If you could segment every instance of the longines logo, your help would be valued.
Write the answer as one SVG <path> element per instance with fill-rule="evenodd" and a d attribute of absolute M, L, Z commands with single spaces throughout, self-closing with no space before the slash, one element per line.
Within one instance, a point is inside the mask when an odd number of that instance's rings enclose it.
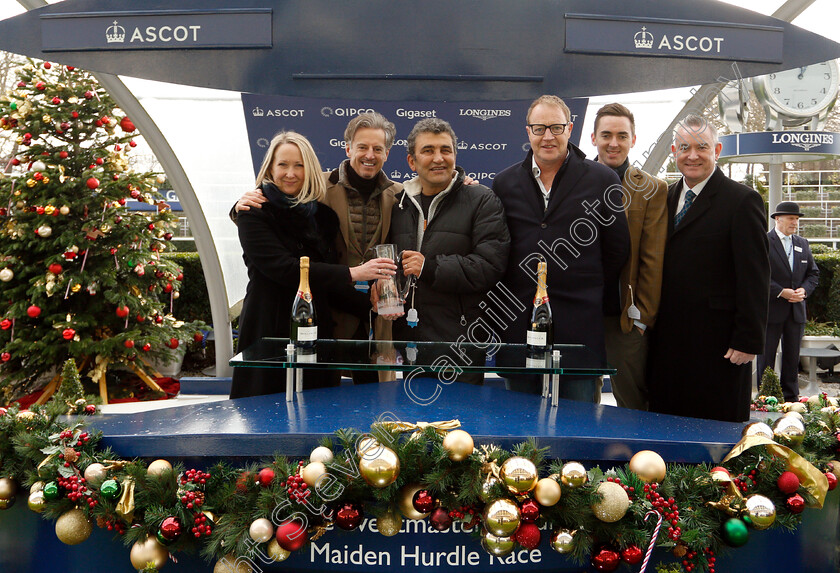
<path fill-rule="evenodd" d="M 178 26 L 147 26 L 141 31 L 139 27 L 135 27 L 128 41 L 129 43 L 164 42 L 162 43 L 176 42 L 180 43 L 187 42 L 197 42 L 200 25 L 191 25 L 187 26 L 182 25 Z M 118 21 L 114 20 L 113 24 L 105 30 L 106 43 L 125 43 L 126 37 L 126 31 L 124 27 L 120 25 Z"/>
<path fill-rule="evenodd" d="M 786 132 L 782 133 L 772 133 L 772 144 L 786 144 L 801 148 L 806 151 L 822 145 L 833 145 L 833 134 L 821 133 L 795 132 Z"/>
<path fill-rule="evenodd" d="M 336 117 L 354 117 L 363 113 L 371 113 L 375 111 L 373 108 L 334 108 L 325 106 L 321 108 L 321 115 L 324 117 L 338 116 Z"/>
<path fill-rule="evenodd" d="M 725 39 L 721 37 L 717 37 L 675 34 L 670 36 L 666 33 L 662 37 L 657 45 L 654 35 L 644 26 L 634 36 L 634 44 L 636 49 L 643 50 L 648 50 L 653 49 L 655 44 L 657 50 L 665 50 L 675 52 L 694 52 L 699 51 L 707 53 L 721 53 L 722 45 Z"/>
<path fill-rule="evenodd" d="M 489 119 L 493 119 L 499 117 L 511 117 L 511 109 L 465 109 L 461 108 L 459 111 L 459 116 L 466 116 L 473 117 L 485 121 Z"/>
<path fill-rule="evenodd" d="M 257 117 L 303 117 L 305 110 L 301 109 L 297 110 L 283 109 L 277 109 L 264 111 L 263 109 L 258 106 L 252 110 L 252 116 Z"/>

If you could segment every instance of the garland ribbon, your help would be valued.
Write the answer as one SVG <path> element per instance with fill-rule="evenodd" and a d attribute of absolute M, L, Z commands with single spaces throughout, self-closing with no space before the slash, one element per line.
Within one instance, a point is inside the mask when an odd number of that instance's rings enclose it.
<path fill-rule="evenodd" d="M 460 421 L 456 419 L 455 420 L 432 422 L 417 422 L 413 424 L 408 422 L 396 421 L 389 421 L 377 422 L 373 425 L 379 426 L 391 431 L 395 431 L 403 433 L 408 432 L 419 433 L 429 427 L 433 427 L 439 435 L 444 435 L 450 431 L 461 427 Z"/>

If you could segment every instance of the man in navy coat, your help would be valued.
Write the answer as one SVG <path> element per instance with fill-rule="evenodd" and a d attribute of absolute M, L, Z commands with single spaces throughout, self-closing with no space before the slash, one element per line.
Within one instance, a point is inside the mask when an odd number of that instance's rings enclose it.
<path fill-rule="evenodd" d="M 759 381 L 766 367 L 773 368 L 780 337 L 782 342 L 781 384 L 785 400 L 791 402 L 799 399 L 798 373 L 799 351 L 806 320 L 806 298 L 811 295 L 818 283 L 819 272 L 807 240 L 795 234 L 801 214 L 798 204 L 794 202 L 780 202 L 771 216 L 775 221 L 775 228 L 768 233 L 770 248 L 770 265 L 771 271 L 768 320 L 764 353 L 757 360 Z"/>
<path fill-rule="evenodd" d="M 605 360 L 603 318 L 605 304 L 617 315 L 620 311 L 618 280 L 629 253 L 629 233 L 621 184 L 615 172 L 606 166 L 587 159 L 569 140 L 573 127 L 568 106 L 557 96 L 544 95 L 533 102 L 526 116 L 526 128 L 531 148 L 523 162 L 510 166 L 496 176 L 492 188 L 502 201 L 511 238 L 511 251 L 503 283 L 514 295 L 524 309 L 510 308 L 510 322 L 500 334 L 503 342 L 524 343 L 537 284 L 536 263 L 543 258 L 548 264 L 547 288 L 554 322 L 554 344 L 576 343 L 588 346 L 600 360 Z M 592 402 L 600 399 L 600 378 L 587 377 L 579 379 L 563 378 L 560 397 Z M 514 380 L 510 388 L 538 394 L 541 388 L 537 375 L 527 380 Z"/>

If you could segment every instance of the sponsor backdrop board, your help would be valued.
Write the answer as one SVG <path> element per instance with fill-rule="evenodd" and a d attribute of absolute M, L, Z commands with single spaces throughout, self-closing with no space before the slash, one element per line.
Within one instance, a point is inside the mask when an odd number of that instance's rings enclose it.
<path fill-rule="evenodd" d="M 242 98 L 255 175 L 258 171 L 272 136 L 283 130 L 293 130 L 305 135 L 312 143 L 324 170 L 335 169 L 346 157 L 343 134 L 348 122 L 359 113 L 374 110 L 382 114 L 396 125 L 397 136 L 383 171 L 393 180 L 402 182 L 414 176 L 407 164 L 405 140 L 412 127 L 422 118 L 435 117 L 449 121 L 458 137 L 457 163 L 468 175 L 489 187 L 496 173 L 510 165 L 523 160 L 529 147 L 524 118 L 532 100 L 497 102 L 431 102 L 409 101 L 399 102 L 322 99 L 244 94 Z M 588 98 L 565 99 L 569 106 L 574 124 L 571 141 L 579 144 Z"/>
<path fill-rule="evenodd" d="M 779 163 L 826 160 L 840 157 L 840 133 L 821 131 L 774 131 L 733 134 L 720 137 L 722 148 L 720 158 L 721 162 L 750 162 Z"/>

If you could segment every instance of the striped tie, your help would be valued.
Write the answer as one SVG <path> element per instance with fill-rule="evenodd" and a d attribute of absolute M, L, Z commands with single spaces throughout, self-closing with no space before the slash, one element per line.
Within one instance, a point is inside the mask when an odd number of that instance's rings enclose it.
<path fill-rule="evenodd" d="M 674 227 L 678 226 L 688 211 L 697 195 L 689 188 L 686 193 L 685 198 L 684 204 L 682 208 L 676 216 L 674 222 Z"/>

